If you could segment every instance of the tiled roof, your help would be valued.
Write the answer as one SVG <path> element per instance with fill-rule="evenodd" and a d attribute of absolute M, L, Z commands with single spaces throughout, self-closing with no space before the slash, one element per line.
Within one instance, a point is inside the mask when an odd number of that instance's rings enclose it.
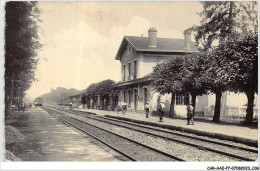
<path fill-rule="evenodd" d="M 164 38 L 157 38 L 157 47 L 149 48 L 148 45 L 148 37 L 128 36 L 124 36 L 124 37 L 119 48 L 117 53 L 115 59 L 120 59 L 121 54 L 125 48 L 124 47 L 129 43 L 132 45 L 135 51 L 148 52 L 158 52 L 177 53 L 189 53 L 198 52 L 198 50 L 194 43 L 192 42 L 190 42 L 190 44 L 191 48 L 187 50 L 187 49 L 184 48 L 184 39 L 180 39 Z"/>
<path fill-rule="evenodd" d="M 137 51 L 147 51 L 145 50 L 152 51 L 173 51 L 184 51 L 184 39 L 180 39 L 162 38 L 157 38 L 157 47 L 155 48 L 148 48 L 148 37 L 127 36 L 126 36 L 125 36 L 131 43 Z M 198 51 L 197 47 L 195 46 L 193 42 L 191 42 L 191 47 L 190 51 Z"/>

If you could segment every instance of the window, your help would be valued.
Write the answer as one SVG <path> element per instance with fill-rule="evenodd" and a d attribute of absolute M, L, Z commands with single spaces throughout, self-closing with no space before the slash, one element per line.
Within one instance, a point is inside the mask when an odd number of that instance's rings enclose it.
<path fill-rule="evenodd" d="M 123 91 L 123 101 L 126 102 L 126 91 Z"/>
<path fill-rule="evenodd" d="M 189 95 L 187 94 L 184 95 L 176 94 L 176 105 L 188 105 L 189 103 Z"/>
<path fill-rule="evenodd" d="M 128 92 L 128 99 L 129 97 L 128 101 L 128 105 L 131 105 L 132 95 L 132 93 L 130 89 Z"/>
<path fill-rule="evenodd" d="M 131 63 L 128 64 L 129 71 L 128 80 L 131 80 Z"/>
<path fill-rule="evenodd" d="M 123 81 L 125 81 L 125 65 L 123 65 Z"/>
<path fill-rule="evenodd" d="M 135 60 L 134 63 L 134 79 L 138 78 L 137 77 L 137 60 Z"/>

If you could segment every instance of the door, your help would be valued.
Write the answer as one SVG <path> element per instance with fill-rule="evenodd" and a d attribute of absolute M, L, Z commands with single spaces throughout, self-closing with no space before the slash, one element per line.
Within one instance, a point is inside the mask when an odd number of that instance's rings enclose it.
<path fill-rule="evenodd" d="M 144 106 L 147 102 L 148 98 L 148 93 L 147 95 L 148 91 L 147 93 L 147 88 L 144 88 Z"/>
<path fill-rule="evenodd" d="M 134 89 L 134 110 L 137 110 L 137 89 Z"/>

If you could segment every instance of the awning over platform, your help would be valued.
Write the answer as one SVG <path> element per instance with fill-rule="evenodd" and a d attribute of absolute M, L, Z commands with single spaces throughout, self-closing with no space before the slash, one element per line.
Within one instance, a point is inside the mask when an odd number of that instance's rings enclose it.
<path fill-rule="evenodd" d="M 127 81 L 120 81 L 112 85 L 113 88 L 126 86 L 139 83 L 148 82 L 152 81 L 151 76 L 153 74 L 148 74 L 150 75 L 147 75 L 141 78 Z"/>

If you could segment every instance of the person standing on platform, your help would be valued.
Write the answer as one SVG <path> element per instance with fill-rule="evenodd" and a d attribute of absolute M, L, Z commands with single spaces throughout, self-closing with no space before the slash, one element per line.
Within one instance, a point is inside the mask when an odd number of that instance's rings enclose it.
<path fill-rule="evenodd" d="M 117 104 L 116 111 L 118 113 L 120 113 L 118 112 L 122 110 L 122 109 L 119 104 L 118 106 Z"/>
<path fill-rule="evenodd" d="M 146 117 L 147 118 L 149 118 L 149 103 L 147 102 L 145 106 L 143 107 L 145 107 Z"/>
<path fill-rule="evenodd" d="M 69 105 L 70 110 L 72 110 L 72 102 L 70 100 Z"/>
<path fill-rule="evenodd" d="M 163 122 L 163 118 L 165 107 L 164 103 L 162 102 L 161 101 L 158 107 L 158 110 L 160 115 L 159 122 Z"/>
<path fill-rule="evenodd" d="M 190 122 L 193 126 L 194 125 L 193 116 L 193 109 L 194 109 L 192 105 L 193 104 L 189 104 L 188 106 L 187 104 L 187 125 L 190 125 Z"/>

